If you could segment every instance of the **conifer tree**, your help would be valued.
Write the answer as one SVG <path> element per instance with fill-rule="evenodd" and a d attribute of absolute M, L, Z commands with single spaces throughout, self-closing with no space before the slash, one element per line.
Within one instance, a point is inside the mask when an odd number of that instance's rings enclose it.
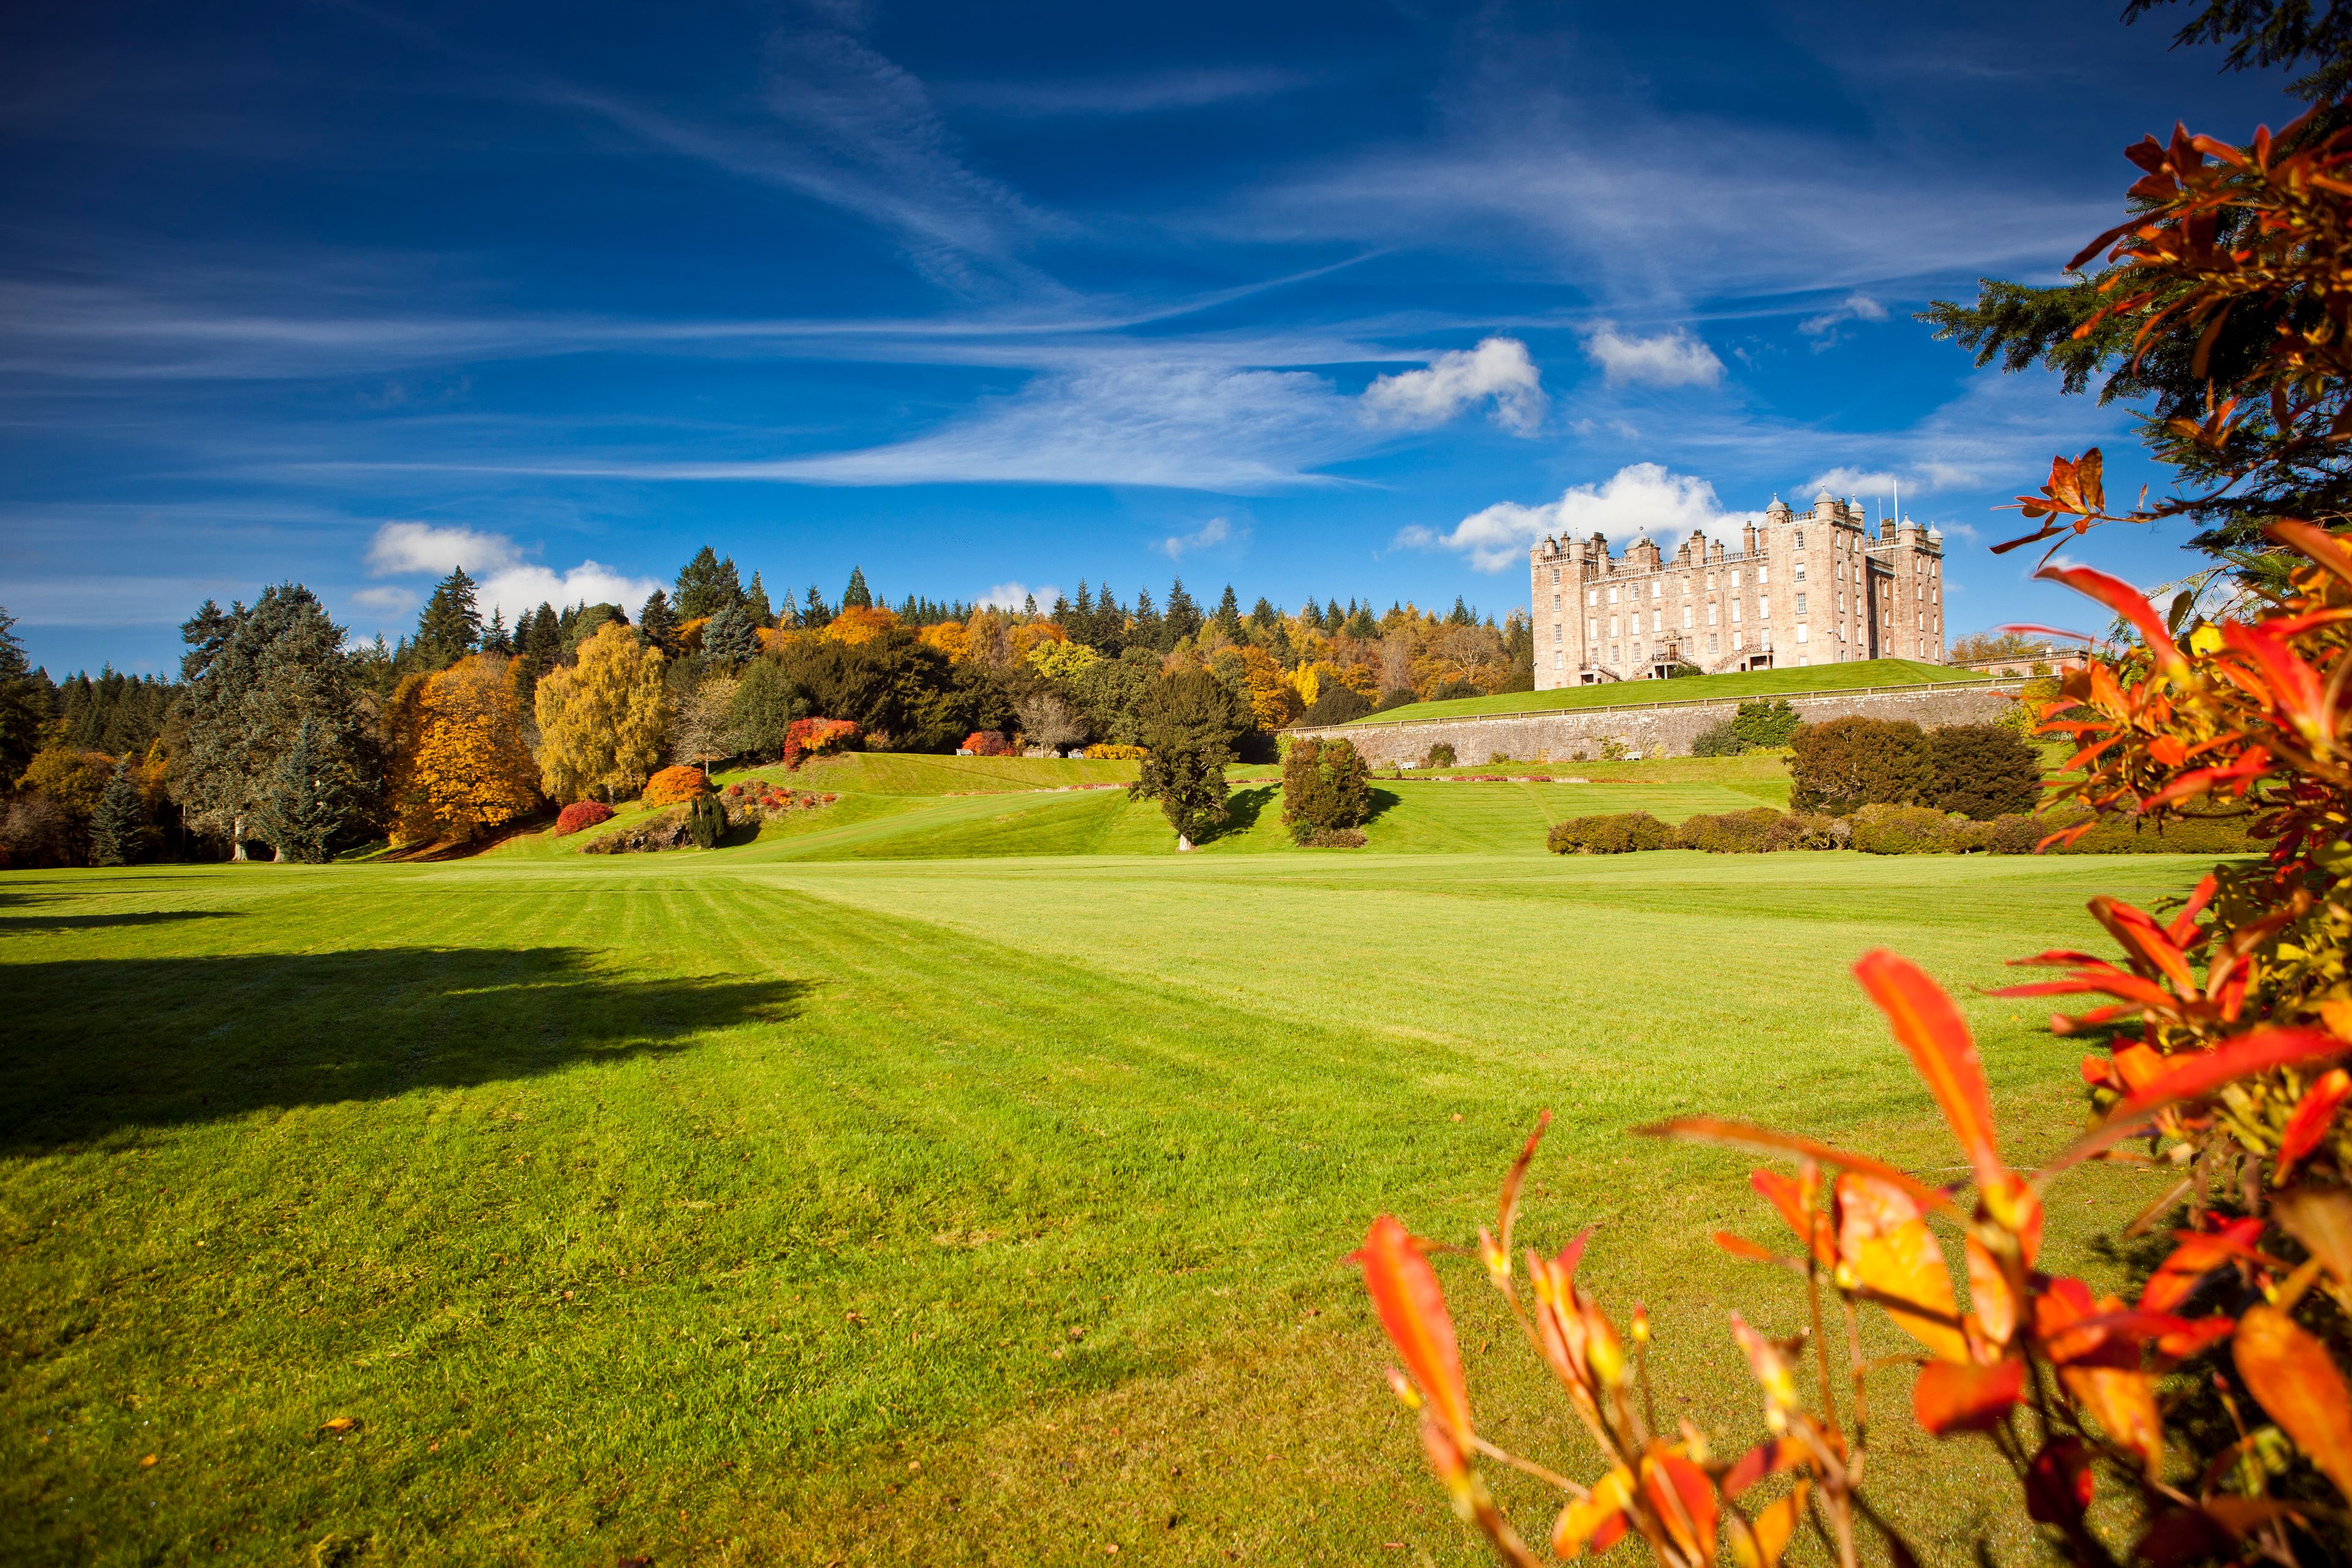
<path fill-rule="evenodd" d="M 731 557 L 719 559 L 710 546 L 705 545 L 678 574 L 670 605 L 680 623 L 708 617 L 728 605 L 739 603 L 745 597 Z"/>
<path fill-rule="evenodd" d="M 14 632 L 15 619 L 0 608 L 0 787 L 12 787 L 40 747 L 40 727 L 51 718 L 49 693 L 31 668 L 20 641 Z M 217 607 L 208 601 L 205 611 L 218 617 Z"/>
<path fill-rule="evenodd" d="M 93 866 L 108 867 L 133 865 L 144 858 L 151 835 L 145 801 L 130 771 L 130 758 L 126 755 L 118 763 L 92 816 L 90 858 Z"/>
<path fill-rule="evenodd" d="M 678 620 L 665 592 L 657 587 L 641 605 L 639 627 L 646 638 L 667 657 L 674 658 L 680 650 Z"/>
<path fill-rule="evenodd" d="M 760 573 L 755 570 L 751 582 L 744 595 L 744 606 L 751 616 L 755 626 L 764 629 L 775 626 L 778 618 L 764 588 Z"/>
<path fill-rule="evenodd" d="M 1147 588 L 1139 588 L 1133 614 L 1134 624 L 1133 634 L 1135 645 L 1163 653 L 1171 640 L 1167 638 L 1165 625 Z"/>
<path fill-rule="evenodd" d="M 360 782 L 353 774 L 347 751 L 317 718 L 305 716 L 297 726 L 293 741 L 279 756 L 254 819 L 267 840 L 274 846 L 280 859 L 320 865 L 332 858 L 336 844 L 365 812 Z"/>
<path fill-rule="evenodd" d="M 820 629 L 830 623 L 833 614 L 818 587 L 812 584 L 807 592 L 801 624 L 805 629 Z"/>
<path fill-rule="evenodd" d="M 1220 629 L 1229 637 L 1238 636 L 1241 617 L 1234 591 L 1230 584 L 1225 586 L 1214 618 Z"/>
<path fill-rule="evenodd" d="M 1034 596 L 1033 593 L 1024 595 L 1024 601 L 1022 613 L 1025 616 L 1034 617 L 1038 612 Z"/>
<path fill-rule="evenodd" d="M 513 641 L 503 621 L 502 609 L 494 605 L 492 616 L 483 631 L 480 650 L 502 657 L 509 657 L 513 651 Z"/>
<path fill-rule="evenodd" d="M 709 662 L 731 673 L 757 656 L 760 649 L 757 629 L 746 606 L 732 604 L 717 612 L 702 628 L 702 653 Z"/>
<path fill-rule="evenodd" d="M 1177 643 L 1197 636 L 1202 626 L 1202 620 L 1197 606 L 1184 588 L 1180 576 L 1172 584 L 1162 622 L 1163 626 L 1162 651 L 1174 647 Z"/>
<path fill-rule="evenodd" d="M 869 609 L 873 607 L 873 598 L 860 567 L 854 566 L 841 602 L 841 608 Z"/>
<path fill-rule="evenodd" d="M 480 640 L 481 622 L 477 605 L 477 585 L 460 565 L 438 584 L 422 611 L 415 637 L 410 645 L 413 658 L 427 671 L 445 668 L 475 650 Z"/>

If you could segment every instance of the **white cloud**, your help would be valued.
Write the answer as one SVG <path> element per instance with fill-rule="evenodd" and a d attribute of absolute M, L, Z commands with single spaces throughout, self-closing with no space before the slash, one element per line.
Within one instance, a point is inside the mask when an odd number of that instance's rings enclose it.
<path fill-rule="evenodd" d="M 1220 516 L 1211 519 L 1192 533 L 1168 537 L 1158 548 L 1171 560 L 1179 560 L 1186 552 L 1223 543 L 1234 537 L 1234 530 L 1226 518 Z"/>
<path fill-rule="evenodd" d="M 1021 611 L 1033 597 L 1040 611 L 1049 609 L 1055 601 L 1062 595 L 1062 591 L 1053 584 L 1042 584 L 1034 588 L 1016 581 L 1009 581 L 993 585 L 976 596 L 976 603 L 981 606 L 1009 611 Z"/>
<path fill-rule="evenodd" d="M 1136 115 L 1197 109 L 1239 100 L 1252 100 L 1288 92 L 1313 83 L 1316 78 L 1305 72 L 1271 67 L 1178 68 L 1146 74 L 1020 81 L 957 81 L 933 85 L 932 96 L 947 107 L 1022 117 Z"/>
<path fill-rule="evenodd" d="M 1445 352 L 1433 360 L 1427 368 L 1379 377 L 1363 393 L 1363 405 L 1373 416 L 1395 423 L 1427 426 L 1442 425 L 1467 408 L 1492 398 L 1491 419 L 1498 426 L 1521 436 L 1533 435 L 1548 405 L 1537 370 L 1523 342 L 1496 336 L 1480 342 L 1473 350 Z"/>
<path fill-rule="evenodd" d="M 1617 383 L 1637 383 L 1662 386 L 1714 385 L 1721 380 L 1725 367 L 1706 343 L 1682 327 L 1647 338 L 1622 335 L 1612 322 L 1601 322 L 1586 337 L 1586 352 L 1602 365 L 1607 380 Z"/>
<path fill-rule="evenodd" d="M 476 578 L 515 565 L 520 554 L 507 536 L 457 527 L 440 527 L 416 522 L 390 522 L 379 528 L 368 553 L 367 564 L 372 575 L 392 575 L 429 573 L 441 576 L 462 565 Z"/>
<path fill-rule="evenodd" d="M 1617 543 L 1643 533 L 1666 545 L 1675 537 L 1701 528 L 1719 537 L 1747 521 L 1760 520 L 1761 512 L 1726 512 L 1710 483 L 1699 478 L 1673 474 L 1660 464 L 1643 463 L 1625 467 L 1603 483 L 1570 487 L 1557 502 L 1532 506 L 1503 501 L 1471 514 L 1445 533 L 1416 526 L 1400 531 L 1396 543 L 1406 547 L 1451 550 L 1465 553 L 1475 569 L 1497 573 L 1525 564 L 1527 548 L 1543 536 L 1582 537 L 1597 531 Z"/>
<path fill-rule="evenodd" d="M 369 609 L 390 613 L 404 612 L 419 603 L 418 595 L 407 589 L 387 585 L 362 589 L 350 596 L 352 603 Z"/>
<path fill-rule="evenodd" d="M 1866 294 L 1856 291 L 1822 313 L 1799 322 L 1800 332 L 1816 339 L 1815 347 L 1817 353 L 1832 345 L 1842 338 L 1841 327 L 1856 321 L 1885 321 L 1889 314 L 1885 307 Z"/>
<path fill-rule="evenodd" d="M 662 584 L 653 578 L 630 575 L 589 559 L 562 574 L 536 564 L 517 564 L 493 574 L 478 588 L 478 605 L 486 617 L 492 609 L 503 610 L 509 625 L 544 602 L 559 608 L 577 604 L 614 603 L 634 617 L 641 603 Z"/>
<path fill-rule="evenodd" d="M 1891 498 L 1897 489 L 1907 484 L 1919 490 L 1930 488 L 1915 478 L 1908 479 L 1886 470 L 1861 468 L 1853 466 L 1838 466 L 1824 471 L 1809 482 L 1808 490 L 1815 492 L 1825 489 L 1841 497 Z"/>

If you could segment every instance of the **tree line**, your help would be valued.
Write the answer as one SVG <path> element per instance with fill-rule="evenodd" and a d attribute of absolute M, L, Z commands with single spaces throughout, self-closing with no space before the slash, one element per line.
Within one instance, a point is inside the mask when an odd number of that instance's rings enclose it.
<path fill-rule="evenodd" d="M 12 865 L 121 863 L 162 857 L 323 860 L 364 844 L 461 845 L 576 800 L 631 798 L 662 764 L 777 760 L 796 721 L 821 718 L 853 723 L 866 749 L 948 752 L 983 733 L 1029 751 L 1147 747 L 1155 715 L 1182 710 L 1239 759 L 1271 760 L 1274 731 L 1298 721 L 1332 722 L 1412 701 L 1533 688 L 1533 637 L 1525 615 L 1484 618 L 1459 598 L 1446 614 L 1333 598 L 1286 612 L 1262 596 L 1246 611 L 1231 585 L 1207 608 L 1177 578 L 1160 599 L 1139 588 L 1131 601 L 1082 581 L 1074 595 L 1013 608 L 906 595 L 894 606 L 855 568 L 839 596 L 770 597 L 761 580 L 706 545 L 632 613 L 620 604 L 541 605 L 509 623 L 461 566 L 436 584 L 409 634 L 359 645 L 300 583 L 273 584 L 251 605 L 205 603 L 181 628 L 185 647 L 177 680 L 106 671 L 57 681 L 28 665 L 11 622 L 0 614 L 0 847 Z"/>

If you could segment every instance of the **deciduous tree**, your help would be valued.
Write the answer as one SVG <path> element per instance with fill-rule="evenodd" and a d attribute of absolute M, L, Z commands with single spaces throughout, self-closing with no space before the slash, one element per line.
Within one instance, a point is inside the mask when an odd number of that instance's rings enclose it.
<path fill-rule="evenodd" d="M 669 719 L 661 654 L 624 626 L 607 626 L 581 647 L 577 664 L 551 673 L 539 683 L 535 708 L 542 742 L 539 759 L 543 787 L 550 798 L 565 802 L 602 794 L 608 801 L 636 793 L 657 762 Z"/>

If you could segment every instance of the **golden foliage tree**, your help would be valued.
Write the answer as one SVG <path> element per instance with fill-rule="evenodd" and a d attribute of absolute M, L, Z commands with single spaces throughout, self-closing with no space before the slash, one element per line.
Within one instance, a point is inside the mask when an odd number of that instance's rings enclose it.
<path fill-rule="evenodd" d="M 476 654 L 429 678 L 418 706 L 421 721 L 409 771 L 411 789 L 421 800 L 434 826 L 450 837 L 465 838 L 536 810 L 541 803 L 536 765 L 524 741 L 522 717 L 504 656 Z"/>
<path fill-rule="evenodd" d="M 566 803 L 601 793 L 609 799 L 635 794 L 642 787 L 658 758 L 670 717 L 661 654 L 626 626 L 612 623 L 581 646 L 576 665 L 551 672 L 537 688 L 536 714 L 541 735 L 540 773 L 548 796 Z"/>

